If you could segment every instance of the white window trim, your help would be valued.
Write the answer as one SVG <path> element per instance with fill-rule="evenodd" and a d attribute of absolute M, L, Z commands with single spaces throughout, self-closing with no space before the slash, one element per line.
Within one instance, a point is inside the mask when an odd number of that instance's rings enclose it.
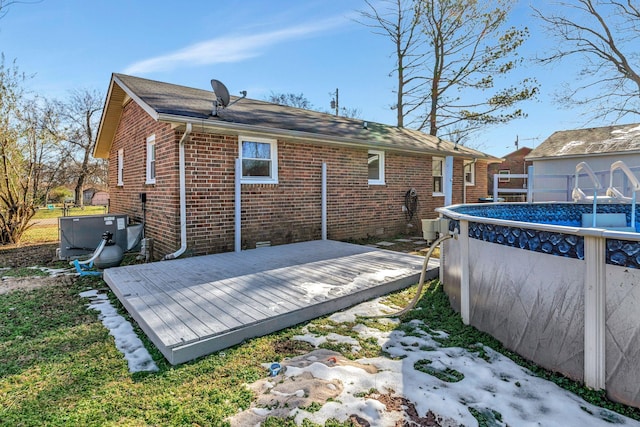
<path fill-rule="evenodd" d="M 122 186 L 124 185 L 123 181 L 124 157 L 124 150 L 119 148 L 117 156 L 117 186 Z"/>
<path fill-rule="evenodd" d="M 378 155 L 379 163 L 379 179 L 375 180 L 369 179 L 368 182 L 369 185 L 385 185 L 385 152 L 378 150 L 368 150 L 368 154 L 373 154 Z"/>
<path fill-rule="evenodd" d="M 476 162 L 472 160 L 465 160 L 463 164 L 463 174 L 464 178 L 465 186 L 475 186 L 475 164 Z M 470 167 L 471 180 L 469 183 L 466 179 L 466 171 L 467 167 Z"/>
<path fill-rule="evenodd" d="M 156 177 L 151 177 L 151 152 L 152 152 L 150 148 L 153 146 L 154 160 L 155 163 L 157 154 L 155 151 L 155 133 L 146 139 L 146 177 L 145 184 L 156 184 Z M 157 174 L 157 167 L 156 172 Z"/>
<path fill-rule="evenodd" d="M 275 139 L 264 138 L 249 136 L 239 136 L 238 145 L 239 149 L 238 154 L 242 168 L 242 142 L 245 141 L 270 144 L 271 168 L 271 177 L 249 177 L 241 176 L 241 184 L 278 184 L 278 163 L 277 140 Z"/>
<path fill-rule="evenodd" d="M 498 173 L 499 176 L 498 181 L 500 183 L 509 183 L 510 181 L 510 177 L 507 177 L 503 178 L 499 175 L 507 175 L 511 173 L 509 169 L 504 169 L 506 170 L 499 170 Z"/>
<path fill-rule="evenodd" d="M 446 165 L 445 158 L 443 157 L 436 156 L 432 157 L 432 164 L 434 160 L 440 160 L 441 162 L 441 175 L 440 175 L 442 179 L 442 191 L 440 192 L 435 192 L 435 191 L 431 194 L 434 196 L 443 197 L 445 196 L 446 188 L 446 184 L 445 180 L 446 176 Z M 433 176 L 431 185 L 433 186 Z M 433 171 L 433 164 L 432 167 L 432 173 Z"/>

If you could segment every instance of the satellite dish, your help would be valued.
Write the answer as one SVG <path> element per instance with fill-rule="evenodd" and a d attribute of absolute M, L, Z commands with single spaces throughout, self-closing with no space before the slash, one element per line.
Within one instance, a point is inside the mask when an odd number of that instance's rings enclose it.
<path fill-rule="evenodd" d="M 222 107 L 226 107 L 230 101 L 230 96 L 229 92 L 227 88 L 223 83 L 216 79 L 212 79 L 211 84 L 214 94 L 216 95 L 217 101 Z"/>
<path fill-rule="evenodd" d="M 216 79 L 212 79 L 211 84 L 215 97 L 213 104 L 212 116 L 218 116 L 218 107 L 226 108 L 234 104 L 240 100 L 246 98 L 247 92 L 243 91 L 240 92 L 242 96 L 241 98 L 238 98 L 234 101 L 230 103 L 230 96 L 229 92 L 227 88 L 223 83 Z M 2 0 L 0 0 L 0 5 L 1 3 Z"/>

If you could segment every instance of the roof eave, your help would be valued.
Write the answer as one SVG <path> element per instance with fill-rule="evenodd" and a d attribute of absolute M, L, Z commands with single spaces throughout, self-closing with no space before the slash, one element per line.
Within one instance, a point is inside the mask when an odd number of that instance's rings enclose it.
<path fill-rule="evenodd" d="M 146 112 L 155 120 L 158 121 L 158 113 L 141 99 L 120 80 L 117 75 L 113 74 L 105 101 L 99 127 L 93 154 L 94 158 L 99 158 L 108 159 L 111 146 L 113 142 L 125 101 L 127 96 L 135 101 Z"/>
<path fill-rule="evenodd" d="M 555 159 L 581 159 L 587 157 L 617 156 L 622 154 L 627 155 L 631 154 L 634 155 L 640 154 L 640 149 L 636 150 L 623 151 L 609 152 L 604 152 L 592 153 L 578 154 L 560 155 L 556 155 L 534 156 L 536 157 L 526 156 L 524 160 L 531 161 Z"/>
<path fill-rule="evenodd" d="M 264 126 L 225 122 L 211 119 L 194 118 L 178 115 L 163 113 L 158 113 L 158 120 L 178 125 L 183 124 L 190 123 L 194 126 L 201 126 L 202 128 L 213 129 L 240 134 L 263 136 L 284 137 L 300 141 L 321 143 L 353 147 L 365 147 L 374 149 L 378 149 L 382 148 L 395 151 L 414 153 L 418 154 L 451 155 L 458 157 L 485 159 L 490 161 L 494 158 L 491 156 L 475 156 L 471 153 L 461 153 L 451 150 L 439 150 L 399 147 L 397 145 L 380 143 L 372 143 L 358 139 L 330 136 L 315 133 L 275 128 Z"/>

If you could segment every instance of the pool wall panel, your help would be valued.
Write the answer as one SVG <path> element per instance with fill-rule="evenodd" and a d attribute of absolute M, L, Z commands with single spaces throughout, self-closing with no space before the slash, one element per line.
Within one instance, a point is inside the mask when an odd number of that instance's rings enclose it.
<path fill-rule="evenodd" d="M 457 240 L 450 239 L 442 242 L 441 260 L 440 277 L 444 290 L 449 297 L 450 303 L 453 309 L 460 313 L 460 291 L 461 265 L 460 246 Z"/>
<path fill-rule="evenodd" d="M 607 392 L 612 399 L 630 405 L 637 406 L 640 402 L 640 292 L 640 270 L 608 265 L 606 271 L 607 278 L 606 297 L 606 321 L 605 328 L 606 350 L 606 376 Z"/>
<path fill-rule="evenodd" d="M 470 238 L 470 324 L 494 336 L 508 348 L 550 370 L 558 372 L 581 382 L 584 377 L 584 290 L 582 284 L 584 280 L 584 261 L 550 255 L 490 243 Z"/>

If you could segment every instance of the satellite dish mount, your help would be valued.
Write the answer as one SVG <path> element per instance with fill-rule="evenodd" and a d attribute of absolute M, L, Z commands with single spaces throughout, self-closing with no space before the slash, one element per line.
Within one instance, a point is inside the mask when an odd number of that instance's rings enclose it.
<path fill-rule="evenodd" d="M 215 97 L 213 104 L 212 116 L 218 116 L 218 109 L 221 107 L 226 108 L 232 105 L 242 99 L 246 97 L 247 91 L 242 91 L 239 93 L 243 96 L 230 103 L 230 96 L 229 92 L 227 88 L 223 83 L 216 79 L 212 79 L 211 84 Z"/>

